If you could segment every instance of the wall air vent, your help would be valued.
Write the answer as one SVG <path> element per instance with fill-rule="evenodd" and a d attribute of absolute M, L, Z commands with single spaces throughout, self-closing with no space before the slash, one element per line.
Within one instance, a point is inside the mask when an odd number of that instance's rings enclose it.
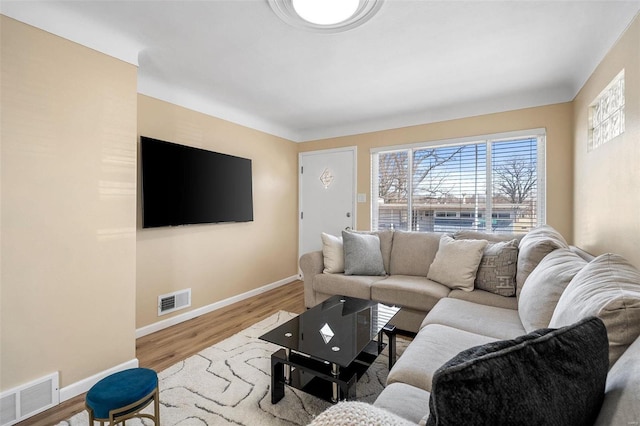
<path fill-rule="evenodd" d="M 4 392 L 0 396 L 0 426 L 9 426 L 59 404 L 59 376 L 57 372 L 41 378 L 29 383 Z"/>
<path fill-rule="evenodd" d="M 162 295 L 158 297 L 158 316 L 166 314 L 191 306 L 191 289 L 181 290 L 173 293 Z"/>

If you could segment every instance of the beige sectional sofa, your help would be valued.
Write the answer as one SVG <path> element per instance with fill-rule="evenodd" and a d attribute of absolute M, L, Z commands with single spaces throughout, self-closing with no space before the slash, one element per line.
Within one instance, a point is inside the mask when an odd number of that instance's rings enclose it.
<path fill-rule="evenodd" d="M 430 267 L 438 251 L 442 234 L 431 232 L 412 232 L 384 230 L 365 234 L 378 236 L 384 269 L 388 273 L 384 275 L 345 275 L 340 268 L 335 273 L 327 273 L 325 264 L 330 260 L 323 254 L 327 252 L 327 243 L 322 251 L 317 251 L 304 254 L 300 259 L 300 267 L 303 275 L 305 304 L 308 309 L 337 294 L 374 300 L 403 307 L 402 311 L 395 320 L 395 325 L 400 329 L 411 332 L 417 332 L 424 317 L 441 298 L 449 297 L 508 308 L 516 308 L 517 302 L 514 297 L 505 297 L 476 287 L 471 292 L 456 288 L 452 288 L 428 278 Z M 469 232 L 461 232 L 454 235 L 454 239 L 479 238 L 483 237 L 491 239 L 493 243 L 514 240 L 519 241 L 521 236 L 508 235 L 496 236 L 488 234 Z M 516 263 L 511 266 L 515 275 Z"/>
<path fill-rule="evenodd" d="M 378 236 L 386 276 L 349 275 L 336 270 L 324 274 L 325 260 L 331 265 L 331 249 L 325 245 L 325 250 L 301 256 L 300 263 L 304 276 L 305 302 L 309 308 L 334 294 L 344 294 L 404 306 L 403 329 L 418 332 L 388 375 L 387 386 L 371 407 L 355 402 L 340 403 L 315 418 L 314 424 L 353 424 L 356 416 L 367 416 L 366 423 L 376 424 L 377 419 L 384 419 L 383 424 L 457 424 L 456 413 L 465 413 L 464 424 L 495 422 L 517 423 L 518 415 L 528 419 L 524 424 L 568 424 L 629 425 L 640 423 L 640 272 L 619 255 L 607 254 L 595 258 L 567 244 L 559 233 L 545 225 L 521 237 L 461 232 L 448 239 L 439 234 L 384 231 L 372 234 Z M 438 252 L 459 256 L 462 245 L 454 250 L 449 246 L 451 241 L 492 240 L 482 248 L 482 258 L 472 288 L 430 280 Z M 503 252 L 496 256 L 495 251 L 513 244 L 514 238 L 519 246 L 514 266 Z M 457 259 L 455 263 L 439 262 L 458 273 L 469 267 Z M 482 392 L 472 389 L 482 383 Z M 513 282 L 506 279 L 513 273 Z"/>

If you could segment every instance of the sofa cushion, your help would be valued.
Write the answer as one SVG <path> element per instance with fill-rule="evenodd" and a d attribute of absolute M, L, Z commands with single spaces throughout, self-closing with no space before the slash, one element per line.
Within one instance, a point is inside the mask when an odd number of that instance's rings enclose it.
<path fill-rule="evenodd" d="M 447 235 L 443 235 L 440 240 L 439 244 L 439 248 L 428 272 L 427 278 L 433 280 L 453 289 L 459 289 L 467 291 L 473 291 L 477 270 L 483 255 L 483 252 L 488 243 L 484 240 L 455 240 L 451 237 Z"/>
<path fill-rule="evenodd" d="M 341 237 L 337 237 L 323 232 L 321 233 L 323 260 L 324 266 L 323 273 L 344 273 L 344 257 L 343 242 Z"/>
<path fill-rule="evenodd" d="M 517 287 L 516 295 L 519 297 L 521 289 L 528 276 L 546 255 L 558 248 L 570 248 L 563 237 L 554 229 L 547 225 L 542 225 L 530 231 L 524 236 L 520 242 L 516 277 Z"/>
<path fill-rule="evenodd" d="M 430 415 L 426 425 L 548 424 L 553 425 L 581 425 L 592 424 L 597 416 L 603 399 L 608 365 L 607 334 L 603 322 L 593 316 L 576 324 L 560 329 L 543 329 L 513 340 L 496 342 L 464 351 L 442 366 L 434 375 L 430 400 Z"/>
<path fill-rule="evenodd" d="M 425 422 L 429 413 L 428 408 L 430 393 L 422 389 L 402 383 L 392 383 L 383 390 L 374 402 L 374 406 L 385 409 L 416 424 L 420 423 L 424 418 Z"/>
<path fill-rule="evenodd" d="M 420 331 L 398 359 L 387 377 L 387 385 L 394 383 L 404 383 L 427 391 L 431 390 L 433 375 L 443 364 L 461 351 L 480 345 L 496 341 L 497 339 L 475 333 L 471 333 L 443 325 L 433 324 L 424 328 Z"/>
<path fill-rule="evenodd" d="M 380 245 L 380 240 L 377 235 L 365 234 L 343 231 L 342 235 L 344 250 L 344 257 L 345 275 L 385 275 L 384 265 Z"/>
<path fill-rule="evenodd" d="M 521 321 L 526 331 L 531 332 L 538 329 L 548 327 L 555 308 L 563 292 L 575 275 L 588 263 L 569 249 L 557 249 L 546 256 L 532 272 L 525 282 L 518 300 L 518 308 Z"/>
<path fill-rule="evenodd" d="M 388 304 L 401 306 L 416 309 L 422 311 L 429 311 L 441 299 L 447 296 L 450 291 L 448 287 L 423 277 L 402 275 L 393 275 L 381 280 L 373 283 L 371 290 L 371 299 L 377 301 Z"/>
<path fill-rule="evenodd" d="M 634 342 L 622 355 L 608 373 L 605 390 L 605 397 L 599 415 L 594 425 L 598 426 L 621 425 L 637 425 L 640 418 L 640 338 L 637 338 Z"/>
<path fill-rule="evenodd" d="M 374 282 L 384 279 L 384 276 L 347 276 L 343 274 L 317 274 L 313 280 L 313 289 L 317 292 L 332 295 L 341 295 L 365 299 L 371 299 L 371 287 Z"/>
<path fill-rule="evenodd" d="M 474 285 L 476 289 L 480 289 L 507 297 L 516 295 L 516 280 L 515 282 L 518 254 L 518 241 L 514 239 L 513 240 L 502 242 L 489 242 L 485 248 L 477 271 Z"/>
<path fill-rule="evenodd" d="M 410 275 L 426 277 L 430 266 L 438 250 L 441 233 L 421 232 L 394 231 L 393 241 L 390 260 L 390 267 L 389 271 L 390 275 Z"/>
<path fill-rule="evenodd" d="M 468 292 L 460 290 L 452 290 L 447 297 L 457 299 L 464 300 L 479 304 L 515 310 L 518 309 L 516 297 L 506 297 L 475 288 L 472 292 Z"/>
<path fill-rule="evenodd" d="M 511 339 L 526 333 L 516 310 L 488 306 L 457 299 L 444 298 L 427 314 L 420 328 L 422 328 L 430 324 L 440 324 L 466 331 L 492 337 L 496 339 Z"/>
<path fill-rule="evenodd" d="M 559 300 L 549 325 L 551 327 L 561 327 L 572 323 L 589 316 L 596 316 L 603 320 L 608 332 L 609 340 L 610 363 L 612 367 L 616 361 L 627 348 L 640 334 L 640 272 L 623 257 L 615 254 L 602 254 L 582 268 L 571 281 L 563 293 Z"/>

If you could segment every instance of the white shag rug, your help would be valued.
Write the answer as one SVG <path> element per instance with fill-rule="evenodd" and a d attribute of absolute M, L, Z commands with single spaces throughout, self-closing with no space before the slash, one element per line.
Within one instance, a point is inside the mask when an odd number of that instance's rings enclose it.
<path fill-rule="evenodd" d="M 281 347 L 261 340 L 259 336 L 296 316 L 290 312 L 281 311 L 175 365 L 159 373 L 161 426 L 242 425 L 306 425 L 331 404 L 298 390 L 285 386 L 285 397 L 276 404 L 272 404 L 270 398 L 270 355 Z M 384 387 L 388 371 L 388 349 L 385 349 L 358 382 L 356 388 L 358 401 L 373 402 Z M 88 414 L 84 411 L 61 423 L 56 426 L 87 426 Z M 150 420 L 133 419 L 126 421 L 126 425 L 154 425 Z M 397 353 L 402 353 L 407 344 L 405 340 L 397 339 Z"/>

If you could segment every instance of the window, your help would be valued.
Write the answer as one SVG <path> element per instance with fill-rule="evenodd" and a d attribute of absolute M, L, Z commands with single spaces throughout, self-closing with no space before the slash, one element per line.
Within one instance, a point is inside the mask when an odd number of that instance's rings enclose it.
<path fill-rule="evenodd" d="M 452 232 L 463 229 L 496 232 L 525 232 L 544 222 L 544 150 L 545 136 L 543 128 L 532 131 L 413 145 L 399 149 L 372 149 L 372 229 Z"/>
<path fill-rule="evenodd" d="M 605 89 L 598 96 L 589 107 L 589 130 L 588 151 L 595 149 L 625 132 L 625 89 L 624 70 L 622 70 Z"/>

